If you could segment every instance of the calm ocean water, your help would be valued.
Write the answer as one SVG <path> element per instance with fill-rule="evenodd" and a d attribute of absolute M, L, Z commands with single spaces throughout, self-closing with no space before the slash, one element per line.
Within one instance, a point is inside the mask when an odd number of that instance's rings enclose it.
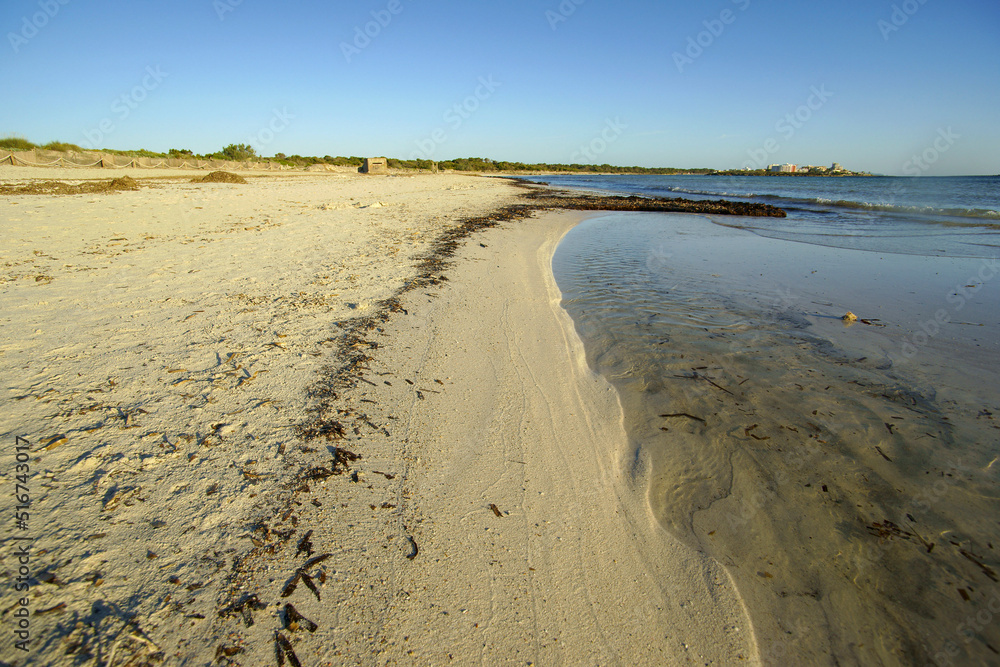
<path fill-rule="evenodd" d="M 760 201 L 786 209 L 787 219 L 640 213 L 599 214 L 570 230 L 553 256 L 553 271 L 592 368 L 617 387 L 636 464 L 634 472 L 647 478 L 650 509 L 664 527 L 727 566 L 748 606 L 765 664 L 934 664 L 942 654 L 955 664 L 994 664 L 1000 648 L 1000 619 L 970 633 L 961 619 L 1000 604 L 1000 391 L 1000 177 L 934 178 L 838 178 L 561 176 L 536 178 L 557 187 L 612 193 Z M 848 309 L 872 323 L 846 327 L 839 318 Z"/>
<path fill-rule="evenodd" d="M 577 188 L 609 193 L 698 199 L 735 199 L 769 204 L 785 209 L 789 217 L 742 220 L 737 224 L 760 235 L 845 248 L 920 255 L 991 258 L 1000 252 L 1000 176 L 931 178 L 893 177 L 853 177 L 835 178 L 813 177 L 646 176 L 547 176 L 536 179 L 558 187 Z"/>

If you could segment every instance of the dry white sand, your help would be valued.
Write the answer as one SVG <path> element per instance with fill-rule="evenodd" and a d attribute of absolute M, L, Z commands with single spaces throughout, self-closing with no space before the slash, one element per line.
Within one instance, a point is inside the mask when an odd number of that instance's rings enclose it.
<path fill-rule="evenodd" d="M 4 564 L 9 581 L 16 577 L 15 537 L 31 537 L 30 652 L 17 651 L 13 631 L 20 593 L 7 586 L 0 598 L 0 654 L 20 664 L 275 664 L 277 630 L 304 664 L 729 664 L 756 661 L 753 632 L 724 569 L 673 540 L 654 521 L 645 500 L 645 462 L 630 459 L 617 398 L 608 384 L 591 373 L 550 274 L 549 261 L 557 241 L 579 217 L 560 213 L 474 235 L 444 286 L 409 291 L 394 317 L 366 335 L 371 360 L 357 389 L 315 394 L 336 366 L 337 321 L 366 316 L 414 275 L 413 262 L 446 227 L 512 201 L 517 189 L 505 182 L 458 175 L 377 178 L 325 174 L 295 177 L 252 177 L 249 186 L 161 183 L 158 187 L 110 195 L 4 197 L 0 231 L 0 367 L 7 394 L 0 420 L 2 484 L 9 504 L 15 481 L 14 436 L 32 442 L 31 514 L 26 532 L 4 522 Z M 302 440 L 295 429 L 319 413 L 346 426 L 344 438 Z M 287 602 L 318 625 L 286 627 Z M 323 478 L 303 471 L 331 470 L 339 452 L 344 474 Z M 21 180 L 27 169 L 7 169 L 0 178 Z"/>

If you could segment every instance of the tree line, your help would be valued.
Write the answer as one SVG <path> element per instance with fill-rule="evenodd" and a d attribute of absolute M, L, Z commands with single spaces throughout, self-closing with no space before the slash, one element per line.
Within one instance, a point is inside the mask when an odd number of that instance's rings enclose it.
<path fill-rule="evenodd" d="M 660 168 L 586 164 L 532 163 L 501 161 L 478 157 L 467 157 L 440 161 L 436 163 L 426 159 L 407 160 L 387 157 L 387 167 L 395 169 L 430 170 L 435 169 L 477 172 L 509 173 L 526 172 L 541 172 L 633 174 L 646 174 L 667 175 L 683 173 L 694 174 L 712 173 L 716 170 L 705 168 L 684 169 L 664 167 Z M 247 144 L 231 144 L 213 153 L 197 154 L 190 150 L 173 148 L 164 153 L 144 149 L 128 150 L 100 149 L 100 152 L 125 156 L 170 159 L 188 159 L 221 160 L 241 162 L 276 162 L 287 166 L 303 168 L 316 164 L 357 167 L 363 164 L 364 158 L 356 156 L 305 156 L 277 153 L 272 157 L 259 156 L 254 148 Z M 30 150 L 36 148 L 54 150 L 84 152 L 83 148 L 74 144 L 56 141 L 40 146 L 16 135 L 0 139 L 0 148 L 11 150 Z"/>

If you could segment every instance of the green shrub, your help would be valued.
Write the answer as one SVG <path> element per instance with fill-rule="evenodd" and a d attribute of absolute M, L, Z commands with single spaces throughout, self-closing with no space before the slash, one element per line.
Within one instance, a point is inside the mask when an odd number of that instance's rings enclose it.
<path fill-rule="evenodd" d="M 358 157 L 351 156 L 353 157 L 336 156 L 338 157 L 325 156 L 324 160 L 329 164 L 340 166 L 353 166 L 358 167 L 363 164 L 363 159 Z"/>
<path fill-rule="evenodd" d="M 38 147 L 37 145 L 29 141 L 21 135 L 10 135 L 1 139 L 0 140 L 0 148 L 8 150 L 31 150 Z"/>
<path fill-rule="evenodd" d="M 237 161 L 246 161 L 256 159 L 256 151 L 252 146 L 244 144 L 231 144 L 225 147 L 222 151 L 213 155 L 213 158 L 224 160 Z"/>
<path fill-rule="evenodd" d="M 79 146 L 74 144 L 56 141 L 52 141 L 44 145 L 43 148 L 47 150 L 67 152 L 82 152 L 85 150 Z"/>

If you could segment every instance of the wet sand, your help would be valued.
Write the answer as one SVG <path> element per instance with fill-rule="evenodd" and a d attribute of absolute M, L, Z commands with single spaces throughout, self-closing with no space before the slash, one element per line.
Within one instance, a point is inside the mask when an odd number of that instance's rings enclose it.
<path fill-rule="evenodd" d="M 732 574 L 751 614 L 764 663 L 774 664 L 990 664 L 1000 643 L 996 619 L 1000 500 L 997 481 L 997 379 L 1000 372 L 998 291 L 989 262 L 881 255 L 768 239 L 689 216 L 618 217 L 590 220 L 571 233 L 556 258 L 557 275 L 592 365 L 619 389 L 633 448 L 651 458 L 649 501 L 657 517 L 675 536 L 717 558 Z M 849 310 L 872 323 L 846 326 L 839 317 Z"/>

